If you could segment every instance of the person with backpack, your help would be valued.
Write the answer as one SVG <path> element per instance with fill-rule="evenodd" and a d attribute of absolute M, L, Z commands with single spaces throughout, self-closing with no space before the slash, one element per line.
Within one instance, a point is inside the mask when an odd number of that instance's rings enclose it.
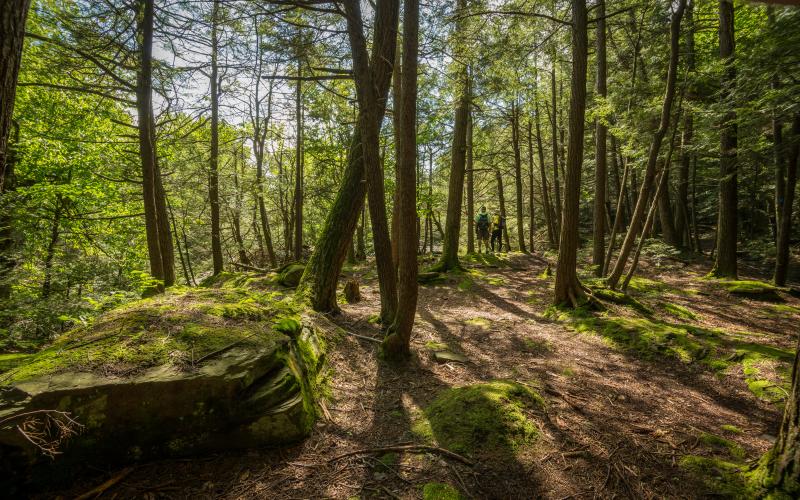
<path fill-rule="evenodd" d="M 490 224 L 490 217 L 485 206 L 481 206 L 479 213 L 475 217 L 475 222 L 476 234 L 478 242 L 478 253 L 481 253 L 481 248 L 482 244 L 487 253 L 489 248 Z"/>
<path fill-rule="evenodd" d="M 502 252 L 503 240 L 502 235 L 505 228 L 505 218 L 500 215 L 495 215 L 492 221 L 491 242 L 492 253 L 495 249 L 495 240 L 497 240 L 498 246 L 498 252 Z"/>

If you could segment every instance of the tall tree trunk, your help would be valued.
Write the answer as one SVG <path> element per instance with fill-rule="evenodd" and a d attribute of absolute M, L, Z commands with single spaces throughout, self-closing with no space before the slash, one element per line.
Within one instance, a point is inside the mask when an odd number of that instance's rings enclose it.
<path fill-rule="evenodd" d="M 778 227 L 776 264 L 774 276 L 774 283 L 779 286 L 785 286 L 787 277 L 790 258 L 789 249 L 792 222 L 793 206 L 797 181 L 797 176 L 800 160 L 800 112 L 794 116 L 792 128 L 792 146 L 784 189 L 784 202 L 781 208 Z"/>
<path fill-rule="evenodd" d="M 661 228 L 662 240 L 669 245 L 678 246 L 679 242 L 678 234 L 674 226 L 671 202 L 669 194 L 669 181 L 670 165 L 665 165 L 663 175 L 665 187 L 660 190 L 658 200 L 658 212 Z"/>
<path fill-rule="evenodd" d="M 363 206 L 366 191 L 365 174 L 365 160 L 363 152 L 361 127 L 356 127 L 348 154 L 348 159 L 340 188 L 335 198 L 302 279 L 301 289 L 309 291 L 313 309 L 322 312 L 338 312 L 336 301 L 336 288 L 343 263 L 346 256 L 347 245 L 356 226 L 359 214 Z M 373 87 L 378 105 L 377 114 L 372 117 L 375 128 L 379 127 L 385 112 L 385 105 L 390 85 L 395 49 L 399 4 L 398 0 L 387 0 L 377 4 L 375 20 L 370 69 Z M 363 223 L 358 246 L 363 248 Z M 363 117 L 358 117 L 358 123 L 363 122 Z M 364 110 L 360 110 L 359 115 L 363 114 Z"/>
<path fill-rule="evenodd" d="M 628 163 L 625 162 L 621 183 L 618 183 L 618 194 L 616 207 L 614 221 L 609 240 L 609 245 L 606 253 L 601 275 L 606 277 L 616 242 L 616 237 L 622 226 L 623 217 L 624 201 L 627 193 L 627 189 L 629 169 Z M 615 171 L 617 168 L 616 154 L 612 154 L 614 166 Z M 612 134 L 611 141 L 613 150 L 616 140 Z"/>
<path fill-rule="evenodd" d="M 557 232 L 555 229 L 555 214 L 550 200 L 549 189 L 546 172 L 544 158 L 544 153 L 542 137 L 540 113 L 537 99 L 535 102 L 535 113 L 536 135 L 541 182 L 541 190 L 549 243 L 551 248 L 556 248 L 556 242 Z"/>
<path fill-rule="evenodd" d="M 16 266 L 16 261 L 14 254 L 16 243 L 13 227 L 14 211 L 14 205 L 12 195 L 16 188 L 15 166 L 18 160 L 18 154 L 16 147 L 19 142 L 19 124 L 15 121 L 11 121 L 14 130 L 13 139 L 7 142 L 5 157 L 5 181 L 0 189 L 0 305 L 11 297 L 12 283 L 11 273 Z"/>
<path fill-rule="evenodd" d="M 398 159 L 399 178 L 398 192 L 400 226 L 398 247 L 399 253 L 399 289 L 397 314 L 389 336 L 384 340 L 383 347 L 386 354 L 394 358 L 407 357 L 410 353 L 410 339 L 415 316 L 418 292 L 417 276 L 418 272 L 417 255 L 418 236 L 416 228 L 416 175 L 417 171 L 416 116 L 418 32 L 419 6 L 418 0 L 405 0 L 403 27 L 404 33 L 402 86 L 400 112 L 400 122 L 401 130 L 399 135 L 401 155 Z"/>
<path fill-rule="evenodd" d="M 243 147 L 242 146 L 241 155 L 237 155 L 236 151 L 233 152 L 234 160 L 233 168 L 234 198 L 235 202 L 232 211 L 231 209 L 232 231 L 237 246 L 238 256 L 241 263 L 250 266 L 251 262 L 247 254 L 245 243 L 241 230 L 241 218 L 243 199 L 243 194 L 240 185 L 239 174 L 240 176 L 239 168 L 241 168 L 241 175 L 244 176 L 244 171 L 246 164 Z"/>
<path fill-rule="evenodd" d="M 52 264 L 54 259 L 56 246 L 57 246 L 60 234 L 60 224 L 65 202 L 59 192 L 56 196 L 52 223 L 50 239 L 48 243 L 44 264 L 44 275 L 41 293 L 41 299 L 47 299 L 51 293 L 52 273 Z"/>
<path fill-rule="evenodd" d="M 366 208 L 362 202 L 362 207 L 359 212 L 360 212 L 360 222 L 357 229 L 357 245 L 356 256 L 358 260 L 362 261 L 366 260 L 366 241 L 365 237 L 366 219 Z"/>
<path fill-rule="evenodd" d="M 693 117 L 690 104 L 684 111 L 683 129 L 681 143 L 681 159 L 678 180 L 676 205 L 675 230 L 678 243 L 683 249 L 691 246 L 691 238 L 689 226 L 689 209 L 688 196 L 689 176 L 692 154 L 691 150 L 692 146 L 694 126 Z M 687 70 L 689 74 L 692 79 L 695 68 L 694 45 L 694 34 L 695 30 L 693 14 L 694 8 L 694 2 L 687 4 L 686 13 L 686 48 Z M 693 85 L 691 83 L 685 98 L 690 101 L 694 99 Z"/>
<path fill-rule="evenodd" d="M 451 169 L 448 188 L 448 204 L 441 261 L 433 269 L 439 271 L 447 271 L 461 268 L 458 255 L 461 226 L 461 210 L 463 194 L 467 143 L 467 127 L 470 105 L 470 77 L 467 65 L 461 62 L 462 66 L 458 72 L 456 85 L 458 85 L 457 95 L 458 103 L 456 107 L 451 154 Z M 456 45 L 453 50 L 457 54 L 456 61 L 463 61 L 465 55 L 464 40 L 462 40 L 464 19 L 460 14 L 466 12 L 466 0 L 457 0 Z"/>
<path fill-rule="evenodd" d="M 768 465 L 770 476 L 770 487 L 781 491 L 775 498 L 797 498 L 800 494 L 800 338 L 799 336 L 791 374 L 791 391 L 786 401 L 783 418 L 778 438 L 769 455 Z"/>
<path fill-rule="evenodd" d="M 556 87 L 555 60 L 555 52 L 554 54 L 551 71 L 551 100 L 552 114 L 551 119 L 552 137 L 553 173 L 555 216 L 556 214 L 554 228 L 556 234 L 560 236 L 561 231 L 562 213 L 561 188 L 559 178 L 559 146 L 558 139 Z M 559 245 L 561 243 L 557 240 L 555 244 Z"/>
<path fill-rule="evenodd" d="M 554 295 L 554 301 L 556 305 L 569 304 L 577 308 L 584 293 L 577 276 L 577 259 L 581 172 L 583 160 L 586 95 L 587 63 L 588 55 L 587 13 L 585 0 L 572 0 L 572 62 L 571 93 L 569 115 L 569 134 L 564 195 L 563 217 L 561 227 Z"/>
<path fill-rule="evenodd" d="M 507 221 L 507 213 L 505 201 L 504 185 L 502 175 L 499 169 L 495 169 L 496 179 L 497 185 L 500 216 L 503 221 Z M 508 252 L 510 249 L 510 244 L 507 229 L 507 222 L 503 227 L 501 236 Z"/>
<path fill-rule="evenodd" d="M 304 171 L 304 151 L 303 138 L 304 134 L 302 96 L 302 80 L 300 79 L 302 72 L 300 55 L 298 55 L 297 67 L 298 77 L 296 88 L 295 116 L 296 120 L 296 147 L 295 158 L 296 162 L 295 171 L 294 200 L 294 229 L 293 252 L 294 259 L 299 262 L 303 257 L 303 199 L 304 195 L 303 191 Z"/>
<path fill-rule="evenodd" d="M 475 246 L 474 242 L 475 238 L 474 203 L 474 178 L 473 147 L 473 121 L 471 109 L 468 114 L 467 129 L 466 175 L 467 179 L 467 221 L 468 225 L 467 238 L 467 253 L 472 254 L 475 250 Z"/>
<path fill-rule="evenodd" d="M 592 262 L 596 276 L 602 276 L 602 269 L 604 264 L 606 221 L 607 160 L 607 127 L 603 120 L 595 118 L 596 139 L 595 152 L 596 156 L 595 175 L 595 191 L 593 217 L 593 252 Z M 599 0 L 597 4 L 596 41 L 597 76 L 596 89 L 598 96 L 604 100 L 607 95 L 606 26 L 605 19 L 605 0 Z"/>
<path fill-rule="evenodd" d="M 188 250 L 187 248 L 184 256 L 184 249 L 182 249 L 180 239 L 178 233 L 174 212 L 168 199 L 167 201 L 167 205 L 171 226 L 172 232 L 174 236 L 175 247 L 177 250 L 185 280 L 186 286 L 192 286 L 193 283 L 189 273 L 189 266 L 187 265 L 188 257 Z"/>
<path fill-rule="evenodd" d="M 399 237 L 400 227 L 398 223 L 399 217 L 399 192 L 400 174 L 398 165 L 400 161 L 401 152 L 400 123 L 400 103 L 402 98 L 401 55 L 400 44 L 402 40 L 402 36 L 398 30 L 398 45 L 395 55 L 393 71 L 392 84 L 393 114 L 392 112 L 393 131 L 395 142 L 395 166 L 394 170 L 395 180 L 395 188 L 393 198 L 393 207 L 391 221 L 391 240 L 392 258 L 396 273 L 399 273 Z"/>
<path fill-rule="evenodd" d="M 672 107 L 675 95 L 675 84 L 677 76 L 679 53 L 680 24 L 686 4 L 686 0 L 680 1 L 672 17 L 670 28 L 670 55 L 665 94 L 662 106 L 659 128 L 654 132 L 653 139 L 649 150 L 647 163 L 637 202 L 632 214 L 630 224 L 614 267 L 608 279 L 608 283 L 612 288 L 616 286 L 623 272 L 633 246 L 642 224 L 649 200 L 655 172 L 656 164 L 664 137 L 669 127 Z"/>
<path fill-rule="evenodd" d="M 149 259 L 152 276 L 161 282 L 156 287 L 156 291 L 163 291 L 164 286 L 171 286 L 174 282 L 174 264 L 172 243 L 166 218 L 166 210 L 165 195 L 162 183 L 157 159 L 155 125 L 152 103 L 152 60 L 154 5 L 153 0 L 139 0 L 137 7 L 137 31 L 140 42 L 139 51 L 140 65 L 137 77 L 136 94 L 140 158 L 142 165 L 143 188 L 145 223 Z"/>
<path fill-rule="evenodd" d="M 733 102 L 735 87 L 736 70 L 734 65 L 735 49 L 734 22 L 734 8 L 732 0 L 719 0 L 719 30 L 720 56 L 724 66 L 721 87 L 721 100 L 723 107 L 730 109 L 724 115 L 720 129 L 720 155 L 719 206 L 718 211 L 716 260 L 710 275 L 717 277 L 736 279 L 738 275 L 737 262 L 738 211 L 737 134 L 736 114 L 733 108 Z"/>
<path fill-rule="evenodd" d="M 219 0 L 214 0 L 212 14 L 211 39 L 211 69 L 210 82 L 211 104 L 211 136 L 209 178 L 209 193 L 211 224 L 211 240 L 213 267 L 213 274 L 216 275 L 223 271 L 223 260 L 221 235 L 218 168 L 219 148 L 219 97 L 220 93 L 219 86 L 218 59 L 219 41 L 218 34 L 219 12 L 220 7 Z"/>
<path fill-rule="evenodd" d="M 3 0 L 0 12 L 0 197 L 5 192 L 4 183 L 6 176 L 6 168 L 9 139 L 11 128 L 17 82 L 24 42 L 25 24 L 31 0 Z"/>
<path fill-rule="evenodd" d="M 536 226 L 534 188 L 534 179 L 535 175 L 534 156 L 532 134 L 532 122 L 529 118 L 527 125 L 528 159 L 529 166 L 528 170 L 529 194 L 529 212 L 530 216 L 529 237 L 529 249 L 531 252 L 535 252 L 535 240 Z"/>
<path fill-rule="evenodd" d="M 523 190 L 520 143 L 519 110 L 517 104 L 512 102 L 512 145 L 514 152 L 515 180 L 516 209 L 517 223 L 517 233 L 519 248 L 522 253 L 527 252 L 525 244 L 524 212 L 523 197 Z"/>

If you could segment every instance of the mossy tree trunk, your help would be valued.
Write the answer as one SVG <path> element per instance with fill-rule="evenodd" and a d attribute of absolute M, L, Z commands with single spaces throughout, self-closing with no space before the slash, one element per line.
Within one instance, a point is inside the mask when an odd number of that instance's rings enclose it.
<path fill-rule="evenodd" d="M 736 114 L 732 107 L 735 88 L 736 70 L 734 65 L 735 49 L 734 22 L 734 8 L 732 0 L 719 0 L 719 53 L 724 66 L 720 93 L 722 106 L 727 109 L 720 125 L 720 162 L 719 195 L 716 247 L 716 259 L 710 275 L 717 277 L 737 279 L 738 274 L 737 263 L 738 209 L 737 134 Z"/>
<path fill-rule="evenodd" d="M 584 294 L 577 276 L 578 225 L 579 221 L 581 172 L 583 160 L 586 96 L 587 63 L 588 55 L 587 11 L 585 0 L 572 0 L 572 64 L 571 93 L 569 115 L 569 138 L 565 174 L 563 215 L 561 227 L 558 258 L 556 269 L 554 304 L 578 306 Z"/>
<path fill-rule="evenodd" d="M 792 380 L 791 391 L 786 402 L 783 419 L 778 438 L 770 454 L 770 459 L 768 463 L 771 486 L 784 492 L 795 498 L 800 497 L 800 338 L 792 367 Z"/>
<path fill-rule="evenodd" d="M 417 273 L 418 275 L 417 252 L 418 247 L 416 186 L 417 161 L 416 122 L 417 78 L 419 0 L 405 0 L 403 26 L 403 67 L 400 105 L 399 134 L 400 143 L 397 167 L 398 171 L 398 223 L 399 296 L 397 313 L 389 334 L 383 344 L 384 351 L 390 358 L 406 358 L 410 353 L 410 340 L 415 317 L 418 292 Z"/>
<path fill-rule="evenodd" d="M 336 288 L 349 243 L 363 208 L 366 191 L 365 172 L 361 127 L 356 127 L 348 153 L 348 159 L 340 188 L 336 196 L 301 281 L 301 292 L 309 294 L 312 306 L 317 312 L 338 312 L 336 301 Z M 375 62 L 369 67 L 378 105 L 377 114 L 372 117 L 374 127 L 379 127 L 384 115 L 391 78 L 397 37 L 396 32 L 398 13 L 398 5 L 396 0 L 378 3 L 375 21 L 371 60 Z M 364 233 L 365 217 L 364 213 L 357 240 L 359 257 L 365 257 Z M 360 116 L 364 110 L 359 110 Z"/>
<path fill-rule="evenodd" d="M 662 104 L 661 116 L 658 129 L 654 132 L 649 151 L 643 179 L 636 204 L 631 216 L 629 227 L 620 249 L 619 255 L 607 280 L 609 286 L 613 288 L 617 285 L 627 263 L 628 258 L 644 221 L 655 175 L 656 164 L 664 137 L 670 125 L 671 112 L 675 94 L 675 86 L 677 77 L 679 54 L 680 27 L 687 0 L 681 0 L 672 16 L 670 27 L 670 57 L 667 76 L 665 95 Z"/>

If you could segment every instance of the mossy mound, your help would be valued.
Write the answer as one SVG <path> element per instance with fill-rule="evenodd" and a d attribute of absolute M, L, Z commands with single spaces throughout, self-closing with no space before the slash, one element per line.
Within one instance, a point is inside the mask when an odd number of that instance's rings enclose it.
<path fill-rule="evenodd" d="M 450 485 L 442 483 L 437 483 L 433 482 L 431 483 L 426 483 L 422 489 L 422 494 L 423 500 L 461 500 L 464 498 L 457 489 Z"/>
<path fill-rule="evenodd" d="M 210 289 L 177 289 L 149 299 L 137 301 L 98 317 L 94 324 L 70 331 L 47 348 L 35 354 L 0 375 L 0 422 L 0 454 L 12 472 L 0 482 L 20 483 L 24 478 L 55 478 L 87 464 L 108 464 L 226 449 L 273 445 L 297 441 L 309 433 L 316 417 L 316 397 L 319 392 L 325 345 L 313 319 L 299 316 L 301 312 L 292 301 L 275 292 L 264 293 L 242 288 L 221 287 Z M 82 432 L 64 444 L 55 462 L 46 461 L 16 427 L 32 413 L 43 410 L 62 410 L 82 426 Z"/>
<path fill-rule="evenodd" d="M 543 398 L 527 387 L 512 381 L 499 380 L 445 390 L 418 416 L 412 430 L 416 434 L 449 450 L 470 455 L 476 454 L 501 459 L 511 458 L 523 446 L 533 442 L 538 434 L 538 429 L 526 415 L 528 411 L 540 408 L 545 404 Z"/>
<path fill-rule="evenodd" d="M 752 280 L 717 280 L 717 283 L 724 289 L 731 294 L 756 300 L 771 301 L 781 301 L 782 299 L 779 294 L 782 289 L 769 283 Z"/>

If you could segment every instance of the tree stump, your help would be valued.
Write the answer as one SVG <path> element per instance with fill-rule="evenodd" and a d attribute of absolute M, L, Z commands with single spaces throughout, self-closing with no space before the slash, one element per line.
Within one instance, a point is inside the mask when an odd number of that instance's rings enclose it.
<path fill-rule="evenodd" d="M 344 288 L 344 293 L 346 302 L 351 304 L 359 302 L 361 298 L 359 287 L 359 283 L 356 279 L 351 279 L 346 282 Z"/>

